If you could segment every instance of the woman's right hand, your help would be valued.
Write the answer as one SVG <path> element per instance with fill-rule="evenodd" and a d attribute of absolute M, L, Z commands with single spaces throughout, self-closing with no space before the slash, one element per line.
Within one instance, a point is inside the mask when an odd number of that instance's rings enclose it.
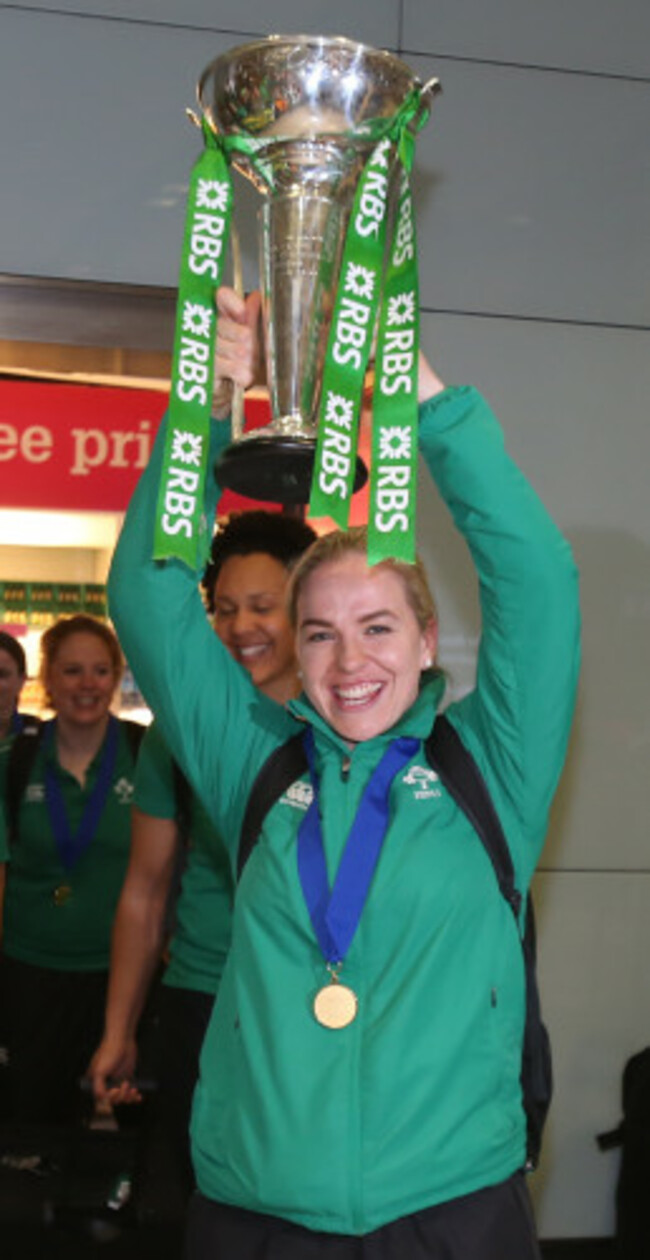
<path fill-rule="evenodd" d="M 221 419 L 230 414 L 233 383 L 247 389 L 256 384 L 264 384 L 264 372 L 260 323 L 261 295 L 257 289 L 245 298 L 226 286 L 218 288 L 216 299 L 218 315 L 213 402 L 213 414 Z"/>
<path fill-rule="evenodd" d="M 114 1042 L 108 1037 L 104 1037 L 92 1058 L 87 1073 L 96 1103 L 116 1105 L 142 1102 L 142 1096 L 132 1083 L 135 1076 L 137 1057 L 137 1044 L 134 1038 Z"/>

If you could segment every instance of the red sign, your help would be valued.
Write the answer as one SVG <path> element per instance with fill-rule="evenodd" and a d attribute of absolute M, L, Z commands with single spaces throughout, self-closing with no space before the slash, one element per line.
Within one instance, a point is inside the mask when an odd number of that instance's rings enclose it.
<path fill-rule="evenodd" d="M 148 462 L 155 435 L 167 406 L 166 392 L 101 386 L 17 381 L 0 379 L 0 507 L 15 508 L 99 511 L 125 511 L 141 472 Z M 257 427 L 267 422 L 269 413 L 265 399 L 246 399 L 247 427 Z M 221 498 L 219 511 L 265 506 L 227 491 Z"/>

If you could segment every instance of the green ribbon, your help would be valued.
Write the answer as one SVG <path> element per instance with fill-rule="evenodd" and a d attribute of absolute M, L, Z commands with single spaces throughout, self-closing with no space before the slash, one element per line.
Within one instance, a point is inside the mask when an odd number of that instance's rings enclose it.
<path fill-rule="evenodd" d="M 329 516 L 342 528 L 347 528 L 354 476 L 362 393 L 378 307 L 380 311 L 373 411 L 373 441 L 368 532 L 368 560 L 372 565 L 391 555 L 412 563 L 415 558 L 415 516 L 417 465 L 418 294 L 415 225 L 408 179 L 414 158 L 415 136 L 427 117 L 419 89 L 414 88 L 392 120 L 374 120 L 358 130 L 378 141 L 364 170 L 357 189 L 347 233 L 324 370 L 316 454 L 309 509 L 310 516 Z M 391 168 L 395 155 L 402 168 L 399 201 L 386 271 L 384 265 Z"/>
<path fill-rule="evenodd" d="M 194 571 L 204 566 L 211 536 L 202 508 L 209 453 L 209 436 L 214 377 L 214 351 L 217 321 L 215 294 L 223 279 L 233 200 L 230 164 L 233 155 L 241 154 L 251 161 L 257 156 L 257 167 L 271 187 L 273 171 L 263 161 L 263 152 L 269 141 L 260 137 L 216 135 L 204 118 L 201 125 L 205 147 L 191 171 L 178 290 L 167 433 L 160 479 L 154 533 L 153 559 L 178 559 Z"/>
<path fill-rule="evenodd" d="M 159 489 L 154 537 L 154 559 L 179 559 L 194 571 L 201 566 L 207 554 L 209 532 L 203 517 L 203 495 L 208 461 L 210 423 L 213 389 L 216 324 L 215 292 L 222 279 L 232 207 L 232 186 L 225 150 L 205 122 L 203 128 L 205 147 L 191 172 L 178 291 L 168 424 Z"/>
<path fill-rule="evenodd" d="M 325 366 L 310 515 L 327 515 L 346 528 L 354 478 L 362 390 L 380 301 L 378 366 L 381 370 L 377 430 L 373 443 L 369 556 L 371 564 L 391 554 L 414 559 L 415 466 L 417 411 L 417 276 L 415 260 L 415 231 L 407 179 L 414 156 L 415 136 L 428 115 L 418 88 L 413 89 L 393 118 L 370 120 L 349 134 L 351 141 L 365 136 L 375 145 L 358 185 L 347 234 Z M 232 184 L 229 167 L 233 156 L 241 153 L 273 190 L 272 164 L 265 161 L 265 148 L 282 144 L 282 137 L 216 136 L 204 118 L 201 124 L 205 146 L 191 173 L 178 291 L 168 426 L 160 480 L 154 536 L 154 559 L 178 559 L 195 571 L 206 561 L 210 533 L 202 513 L 208 461 L 217 315 L 215 295 L 223 276 L 232 209 Z M 395 151 L 405 177 L 382 297 L 382 289 L 391 166 Z M 413 346 L 411 366 L 403 371 L 405 341 Z M 411 473 L 407 484 L 403 470 L 407 444 Z"/>
<path fill-rule="evenodd" d="M 342 529 L 347 527 L 355 471 L 359 419 L 364 378 L 372 343 L 381 289 L 391 168 L 391 141 L 386 137 L 376 146 L 367 163 L 357 188 L 345 242 L 323 376 L 316 454 L 309 509 L 309 516 L 330 516 Z"/>
<path fill-rule="evenodd" d="M 385 280 L 377 350 L 374 390 L 368 531 L 368 561 L 371 565 L 391 556 L 412 564 L 416 554 L 415 521 L 416 514 L 418 427 L 417 380 L 419 338 L 419 314 L 416 234 L 412 200 L 407 171 L 403 169 L 394 236 Z"/>

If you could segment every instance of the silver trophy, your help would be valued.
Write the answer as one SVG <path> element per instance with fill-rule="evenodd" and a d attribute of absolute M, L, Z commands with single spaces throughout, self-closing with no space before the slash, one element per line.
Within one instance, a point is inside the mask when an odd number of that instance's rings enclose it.
<path fill-rule="evenodd" d="M 274 36 L 236 48 L 212 62 L 202 74 L 197 91 L 199 103 L 212 130 L 223 135 L 249 137 L 255 141 L 254 154 L 235 154 L 232 163 L 265 197 L 259 214 L 260 272 L 266 365 L 272 417 L 269 425 L 246 434 L 240 421 L 233 422 L 233 442 L 218 462 L 219 483 L 248 496 L 294 505 L 308 502 L 315 451 L 322 375 L 347 226 L 359 177 L 375 145 L 367 123 L 393 117 L 414 87 L 421 87 L 411 70 L 395 56 L 340 37 Z M 434 79 L 421 90 L 422 111 L 439 85 Z M 363 463 L 357 460 L 355 490 L 367 479 Z"/>

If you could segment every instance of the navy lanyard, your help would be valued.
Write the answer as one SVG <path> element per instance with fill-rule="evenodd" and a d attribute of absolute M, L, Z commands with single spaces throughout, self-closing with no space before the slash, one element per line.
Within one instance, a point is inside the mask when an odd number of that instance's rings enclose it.
<path fill-rule="evenodd" d="M 310 729 L 305 732 L 304 740 L 314 796 L 301 824 L 298 835 L 298 868 L 303 893 L 317 940 L 326 963 L 335 966 L 343 961 L 358 927 L 387 831 L 389 818 L 389 797 L 393 780 L 405 764 L 414 756 L 421 742 L 413 737 L 399 737 L 390 744 L 368 782 L 343 852 L 332 888 L 330 892 L 321 826 L 313 733 Z"/>
<path fill-rule="evenodd" d="M 47 757 L 45 765 L 45 797 L 47 810 L 59 857 L 66 870 L 70 870 L 87 849 L 96 831 L 114 777 L 119 735 L 119 721 L 110 714 L 106 736 L 104 740 L 96 781 L 87 801 L 76 834 L 71 832 L 59 779 L 54 763 Z M 46 724 L 45 745 L 47 749 L 53 748 L 56 719 Z"/>
<path fill-rule="evenodd" d="M 10 733 L 14 735 L 20 734 L 22 732 L 24 725 L 24 715 L 16 709 L 12 715 L 10 726 Z"/>

